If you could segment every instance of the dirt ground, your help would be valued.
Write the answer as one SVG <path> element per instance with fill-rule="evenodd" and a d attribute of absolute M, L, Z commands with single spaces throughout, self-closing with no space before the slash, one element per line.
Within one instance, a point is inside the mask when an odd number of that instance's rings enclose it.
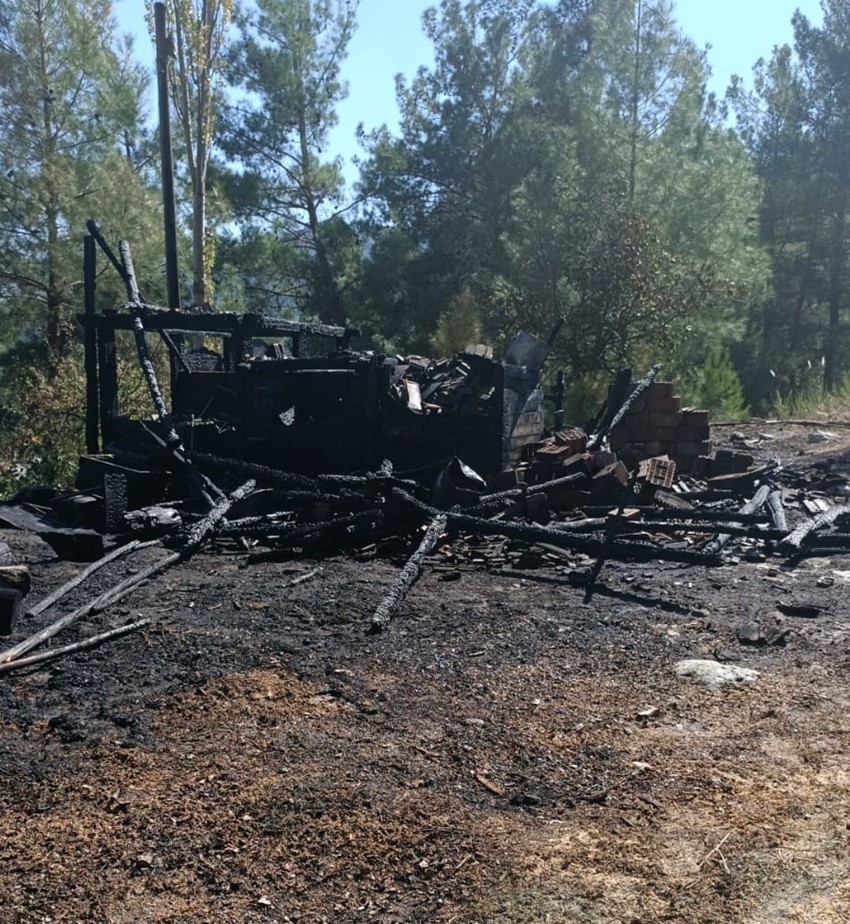
<path fill-rule="evenodd" d="M 386 633 L 367 635 L 370 617 L 406 556 L 251 564 L 235 545 L 221 543 L 142 588 L 123 604 L 56 637 L 62 645 L 145 614 L 153 625 L 104 647 L 0 679 L 0 920 L 13 924 L 219 924 L 356 921 L 532 924 L 672 922 L 691 924 L 845 924 L 850 918 L 850 555 L 809 559 L 792 568 L 777 557 L 707 569 L 675 564 L 607 564 L 589 605 L 577 578 L 591 563 L 579 554 L 490 561 L 465 539 L 436 553 Z M 778 454 L 799 480 L 816 485 L 825 472 L 850 474 L 850 428 L 823 444 L 809 442 L 813 426 L 754 422 L 715 430 L 719 442 L 747 442 L 762 459 Z M 0 536 L 34 572 L 33 602 L 81 567 L 58 559 L 37 537 L 6 530 Z M 756 681 L 715 692 L 673 670 L 685 658 L 707 658 L 758 671 Z M 784 645 L 746 646 L 737 640 L 741 622 L 754 619 L 789 630 Z M 98 576 L 68 607 L 162 555 L 150 549 Z M 815 619 L 776 614 L 788 603 L 822 607 Z M 49 613 L 20 625 L 14 641 L 56 617 Z M 294 587 L 293 578 L 322 570 Z"/>

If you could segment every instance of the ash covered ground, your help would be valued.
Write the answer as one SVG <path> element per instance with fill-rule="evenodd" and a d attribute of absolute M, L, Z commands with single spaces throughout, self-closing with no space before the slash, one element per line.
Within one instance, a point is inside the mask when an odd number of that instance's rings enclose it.
<path fill-rule="evenodd" d="M 496 540 L 461 535 L 435 553 L 386 632 L 368 635 L 369 619 L 407 557 L 408 544 L 377 556 L 250 563 L 236 544 L 221 542 L 147 584 L 122 604 L 67 630 L 58 645 L 147 615 L 151 627 L 94 650 L 0 678 L 0 916 L 4 921 L 172 924 L 347 921 L 416 922 L 843 922 L 850 918 L 850 691 L 850 555 L 810 558 L 791 566 L 781 556 L 708 568 L 666 563 L 606 563 L 589 604 L 581 580 L 593 563 L 579 554 L 525 551 L 508 557 Z M 827 444 L 810 444 L 811 427 L 753 423 L 715 431 L 722 442 L 738 430 L 762 458 L 778 457 L 802 476 L 850 472 L 849 429 Z M 9 529 L 0 536 L 33 571 L 35 600 L 81 567 L 61 560 L 35 536 Z M 674 671 L 682 659 L 706 659 L 759 672 L 754 681 L 714 690 Z M 78 591 L 77 604 L 156 557 L 153 550 L 111 566 Z M 775 644 L 741 642 L 742 625 L 772 628 Z M 13 641 L 50 620 L 47 615 L 21 623 Z M 805 604 L 817 615 L 794 615 Z"/>

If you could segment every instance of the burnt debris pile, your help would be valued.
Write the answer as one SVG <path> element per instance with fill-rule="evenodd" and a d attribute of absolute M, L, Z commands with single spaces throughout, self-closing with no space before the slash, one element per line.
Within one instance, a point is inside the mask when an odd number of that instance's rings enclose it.
<path fill-rule="evenodd" d="M 703 567 L 744 559 L 795 558 L 850 549 L 847 477 L 827 472 L 820 481 L 784 469 L 777 459 L 760 465 L 746 451 L 712 451 L 707 412 L 682 407 L 671 383 L 657 381 L 658 366 L 637 382 L 626 369 L 613 380 L 605 405 L 585 428 L 563 426 L 561 377 L 552 429 L 545 431 L 541 374 L 550 343 L 520 333 L 500 363 L 484 347 L 472 347 L 450 359 L 391 357 L 352 349 L 356 331 L 268 317 L 158 308 L 141 300 L 125 243 L 115 257 L 93 227 L 92 234 L 126 281 L 128 301 L 123 311 L 96 312 L 88 299 L 84 323 L 88 375 L 87 454 L 81 459 L 76 492 L 30 489 L 0 508 L 0 525 L 38 532 L 61 557 L 92 563 L 74 580 L 28 610 L 40 616 L 105 563 L 152 546 L 162 550 L 159 559 L 0 654 L 0 673 L 78 649 L 79 645 L 30 654 L 72 621 L 115 605 L 140 585 L 213 544 L 237 547 L 251 561 L 348 553 L 365 560 L 390 549 L 408 560 L 369 621 L 369 632 L 384 630 L 427 561 L 442 569 L 559 566 L 591 597 L 606 561 L 667 561 Z M 128 419 L 118 405 L 116 332 L 131 331 L 156 413 L 148 420 Z M 26 566 L 14 563 L 0 546 L 0 634 L 13 634 L 30 582 Z M 160 335 L 169 348 L 172 408 L 168 408 L 147 350 L 148 332 Z M 85 642 L 88 647 L 114 637 L 113 631 Z M 87 248 L 87 279 L 93 272 L 93 248 Z M 118 628 L 132 632 L 145 621 Z"/>

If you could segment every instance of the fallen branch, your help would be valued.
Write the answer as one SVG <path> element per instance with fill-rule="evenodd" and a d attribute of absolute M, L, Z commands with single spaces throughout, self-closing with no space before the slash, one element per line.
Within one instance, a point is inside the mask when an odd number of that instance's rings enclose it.
<path fill-rule="evenodd" d="M 729 872 L 728 866 L 721 850 L 722 847 L 730 837 L 732 832 L 728 832 L 722 839 L 703 859 L 697 866 L 697 870 L 700 870 L 714 854 L 719 854 L 725 871 Z"/>
<path fill-rule="evenodd" d="M 388 626 L 393 614 L 421 573 L 424 560 L 437 546 L 446 528 L 447 519 L 445 514 L 438 514 L 430 523 L 420 544 L 406 564 L 393 587 L 379 605 L 371 618 L 370 633 L 377 633 L 382 631 Z"/>

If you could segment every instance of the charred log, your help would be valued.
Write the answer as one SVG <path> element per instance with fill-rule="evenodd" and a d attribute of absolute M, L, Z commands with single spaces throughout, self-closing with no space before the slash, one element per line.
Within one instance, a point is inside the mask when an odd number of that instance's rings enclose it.
<path fill-rule="evenodd" d="M 438 514 L 430 523 L 421 542 L 402 570 L 396 582 L 376 609 L 371 619 L 369 633 L 379 633 L 387 627 L 394 613 L 398 608 L 408 592 L 420 575 L 425 558 L 437 547 L 446 528 L 447 519 L 445 514 Z"/>

